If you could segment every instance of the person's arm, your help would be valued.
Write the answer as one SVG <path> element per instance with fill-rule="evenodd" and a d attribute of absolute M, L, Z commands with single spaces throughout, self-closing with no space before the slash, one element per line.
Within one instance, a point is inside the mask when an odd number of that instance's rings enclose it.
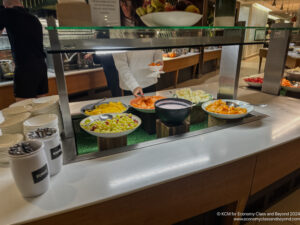
<path fill-rule="evenodd" d="M 128 63 L 127 54 L 125 53 L 119 53 L 117 54 L 113 54 L 114 62 L 119 74 L 119 79 L 123 81 L 126 85 L 132 91 L 134 95 L 137 95 L 139 93 L 143 94 L 139 84 L 138 83 L 134 77 L 129 67 Z"/>

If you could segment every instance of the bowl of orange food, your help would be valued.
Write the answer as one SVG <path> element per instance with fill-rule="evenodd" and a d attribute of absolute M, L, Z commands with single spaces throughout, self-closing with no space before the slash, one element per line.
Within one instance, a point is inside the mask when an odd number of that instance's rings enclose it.
<path fill-rule="evenodd" d="M 248 103 L 243 101 L 226 99 L 221 99 L 217 100 L 213 100 L 202 104 L 202 109 L 210 115 L 217 118 L 224 119 L 239 119 L 244 117 L 254 110 L 254 107 Z M 229 106 L 225 103 L 235 103 L 239 107 Z"/>
<path fill-rule="evenodd" d="M 130 106 L 137 110 L 138 111 L 146 113 L 155 113 L 155 102 L 161 99 L 163 99 L 166 97 L 158 96 L 141 96 L 143 97 L 138 97 L 130 101 Z"/>
<path fill-rule="evenodd" d="M 296 81 L 292 81 L 288 80 L 285 78 L 283 78 L 281 82 L 281 85 L 283 89 L 289 91 L 293 92 L 297 92 L 300 93 L 300 82 Z"/>

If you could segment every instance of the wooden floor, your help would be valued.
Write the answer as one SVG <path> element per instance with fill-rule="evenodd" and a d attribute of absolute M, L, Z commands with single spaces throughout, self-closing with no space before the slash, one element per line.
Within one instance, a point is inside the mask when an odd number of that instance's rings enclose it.
<path fill-rule="evenodd" d="M 298 190 L 293 193 L 270 208 L 265 211 L 268 212 L 276 212 L 280 213 L 293 212 L 300 212 L 300 190 Z M 299 221 L 295 221 L 291 222 L 288 221 L 284 222 L 274 222 L 276 221 L 270 222 L 250 222 L 245 224 L 248 225 L 268 225 L 272 224 L 273 225 L 300 225 L 300 219 Z"/>

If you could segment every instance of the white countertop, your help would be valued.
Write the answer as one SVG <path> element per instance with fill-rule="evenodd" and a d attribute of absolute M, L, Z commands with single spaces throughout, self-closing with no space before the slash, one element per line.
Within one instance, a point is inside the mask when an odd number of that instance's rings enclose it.
<path fill-rule="evenodd" d="M 81 74 L 82 73 L 92 72 L 99 71 L 103 70 L 102 67 L 98 67 L 100 68 L 87 69 L 77 70 L 67 71 L 65 72 L 65 76 Z M 13 81 L 3 81 L 5 82 L 0 82 L 0 87 L 5 86 L 13 85 Z M 48 79 L 51 78 L 55 77 L 55 73 L 51 71 L 48 70 Z"/>
<path fill-rule="evenodd" d="M 293 58 L 298 59 L 300 58 L 300 54 L 299 54 L 296 52 L 289 51 L 288 53 L 288 57 L 289 56 Z"/>
<path fill-rule="evenodd" d="M 255 107 L 255 110 L 270 116 L 261 120 L 201 135 L 140 149 L 106 157 L 65 165 L 61 173 L 51 179 L 51 189 L 43 195 L 32 199 L 26 199 L 22 198 L 12 178 L 9 168 L 0 168 L 0 224 L 3 225 L 36 219 L 114 198 L 181 177 L 209 169 L 259 152 L 300 137 L 300 99 L 269 95 L 240 87 L 239 92 L 239 99 L 247 101 L 253 104 L 267 103 L 267 107 Z M 202 90 L 216 90 L 217 84 L 200 85 Z M 124 102 L 128 103 L 131 97 L 123 97 Z M 73 114 L 77 103 L 71 104 Z M 157 94 L 171 94 L 167 91 Z"/>

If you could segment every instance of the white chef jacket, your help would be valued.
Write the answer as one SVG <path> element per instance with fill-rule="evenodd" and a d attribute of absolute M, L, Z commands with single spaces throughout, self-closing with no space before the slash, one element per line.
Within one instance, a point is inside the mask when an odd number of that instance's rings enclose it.
<path fill-rule="evenodd" d="M 131 51 L 120 53 L 113 54 L 114 62 L 119 74 L 119 84 L 121 89 L 131 91 L 138 87 L 145 88 L 157 83 L 157 78 L 160 74 L 158 72 L 154 72 L 149 69 L 149 64 L 155 62 L 162 62 L 162 50 L 139 50 L 137 51 Z"/>

